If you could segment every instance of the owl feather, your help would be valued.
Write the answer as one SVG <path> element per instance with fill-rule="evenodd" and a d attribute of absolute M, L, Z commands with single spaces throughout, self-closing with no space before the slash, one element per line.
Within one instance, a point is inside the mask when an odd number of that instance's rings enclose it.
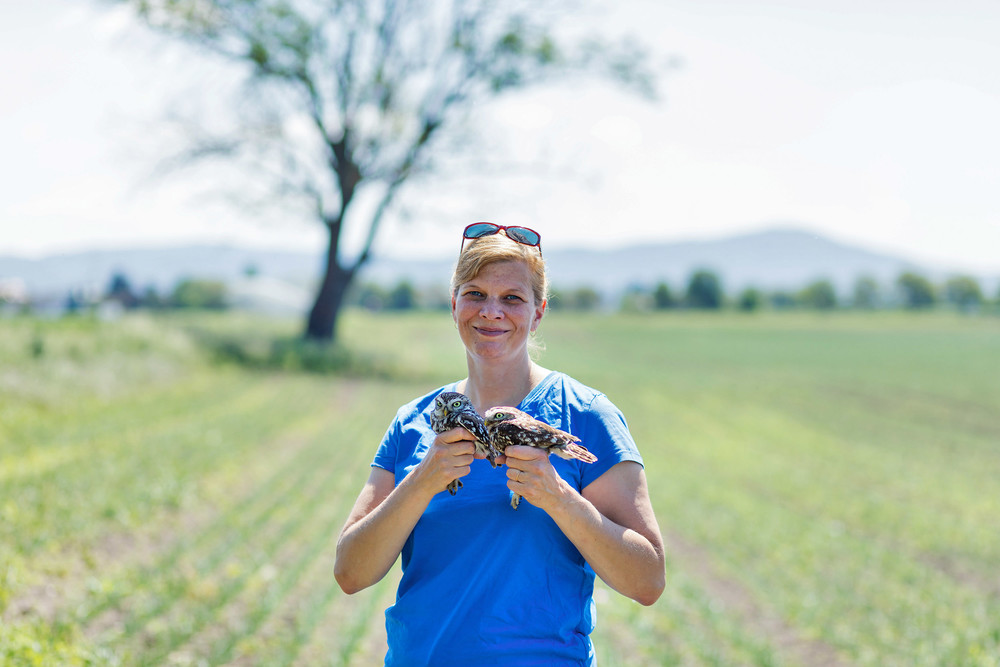
<path fill-rule="evenodd" d="M 484 422 L 494 448 L 501 455 L 509 445 L 524 445 L 539 448 L 568 460 L 577 460 L 587 463 L 597 462 L 597 457 L 580 444 L 580 438 L 532 417 L 519 409 L 507 406 L 500 406 L 489 409 L 486 413 Z M 520 495 L 512 494 L 511 505 L 516 510 L 520 501 Z"/>
<path fill-rule="evenodd" d="M 442 392 L 435 398 L 434 409 L 431 413 L 430 420 L 432 430 L 436 433 L 441 433 L 457 427 L 462 427 L 469 431 L 475 438 L 475 448 L 477 453 L 483 455 L 495 469 L 497 467 L 496 458 L 500 454 L 492 445 L 490 436 L 485 426 L 484 420 L 476 411 L 469 397 L 459 392 Z M 463 486 L 461 480 L 455 479 L 446 487 L 451 495 L 455 495 L 458 488 Z"/>

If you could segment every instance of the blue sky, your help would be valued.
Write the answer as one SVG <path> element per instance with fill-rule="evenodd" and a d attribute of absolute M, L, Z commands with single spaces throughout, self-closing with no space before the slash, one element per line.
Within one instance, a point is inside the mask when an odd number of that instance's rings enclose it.
<path fill-rule="evenodd" d="M 379 242 L 386 254 L 453 253 L 461 223 L 481 219 L 533 226 L 544 234 L 547 245 L 588 246 L 714 237 L 780 225 L 796 225 L 845 241 L 939 265 L 1000 273 L 1000 39 L 1000 2 L 815 0 L 799 2 L 629 0 L 599 8 L 579 21 L 647 40 L 659 58 L 676 57 L 683 63 L 664 79 L 662 100 L 652 105 L 604 87 L 552 87 L 497 102 L 475 113 L 484 143 L 520 161 L 549 168 L 467 175 L 428 184 L 408 197 L 409 218 L 391 220 Z M 29 3 L 0 2 L 0 58 L 9 65 L 0 70 L 0 254 L 40 255 L 85 248 L 208 241 L 318 249 L 324 240 L 320 229 L 293 217 L 271 214 L 258 221 L 216 199 L 206 199 L 193 178 L 151 183 L 147 177 L 158 153 L 159 120 L 177 99 L 225 85 L 226 72 L 152 39 L 111 3 L 41 0 Z"/>

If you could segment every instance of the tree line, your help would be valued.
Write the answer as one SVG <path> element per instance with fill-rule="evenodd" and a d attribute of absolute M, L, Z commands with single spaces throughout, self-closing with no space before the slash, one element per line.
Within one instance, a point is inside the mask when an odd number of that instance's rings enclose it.
<path fill-rule="evenodd" d="M 125 310 L 171 310 L 176 309 L 225 310 L 231 306 L 230 297 L 225 281 L 199 278 L 185 278 L 177 281 L 171 289 L 161 291 L 152 285 L 136 289 L 124 273 L 114 273 L 103 291 L 70 290 L 59 305 L 58 310 L 67 313 L 87 312 L 99 308 L 111 306 Z M 45 308 L 42 304 L 27 301 L 18 305 L 27 313 Z"/>
<path fill-rule="evenodd" d="M 733 294 L 727 293 L 718 274 L 709 270 L 699 270 L 692 273 L 682 293 L 675 293 L 667 283 L 661 282 L 651 289 L 636 288 L 626 295 L 623 306 L 628 308 L 661 310 L 675 308 L 686 308 L 707 310 L 729 308 L 750 312 L 763 309 L 783 310 L 790 309 L 830 310 L 841 308 L 868 310 L 901 308 L 911 310 L 931 309 L 939 305 L 948 305 L 964 311 L 976 310 L 990 303 L 977 279 L 967 275 L 954 275 L 938 285 L 924 275 L 911 271 L 904 271 L 889 283 L 881 283 L 874 277 L 867 275 L 858 277 L 847 294 L 839 293 L 830 279 L 817 279 L 796 290 L 769 290 L 748 286 Z M 992 301 L 1000 305 L 1000 288 Z"/>
<path fill-rule="evenodd" d="M 928 310 L 943 306 L 966 312 L 975 312 L 987 307 L 1000 307 L 1000 284 L 991 299 L 976 278 L 965 275 L 954 275 L 938 284 L 917 272 L 907 271 L 888 283 L 882 283 L 870 276 L 858 277 L 848 294 L 839 293 L 830 279 L 817 279 L 796 290 L 767 290 L 750 286 L 733 293 L 727 292 L 718 273 L 707 269 L 693 271 L 680 291 L 664 281 L 651 285 L 633 285 L 613 299 L 592 286 L 580 286 L 567 289 L 556 287 L 551 290 L 548 307 L 553 310 L 593 311 L 612 310 L 631 312 L 681 310 L 716 310 L 727 309 L 748 312 L 763 310 L 831 310 L 847 308 L 859 310 L 899 309 Z M 124 309 L 189 309 L 224 310 L 233 305 L 224 281 L 193 278 L 181 279 L 169 290 L 162 292 L 151 286 L 137 291 L 123 273 L 115 273 L 102 294 L 89 296 L 72 292 L 67 295 L 63 310 L 73 312 L 111 303 Z M 418 288 L 409 280 L 404 279 L 391 286 L 366 281 L 353 286 L 346 298 L 346 305 L 371 311 L 446 310 L 450 309 L 450 295 L 446 286 Z M 247 276 L 256 273 L 248 268 Z"/>
<path fill-rule="evenodd" d="M 1000 306 L 1000 285 L 992 299 L 988 297 L 977 279 L 966 275 L 951 276 L 939 284 L 916 272 L 904 271 L 893 281 L 882 283 L 872 276 L 859 276 L 848 293 L 839 293 L 832 281 L 819 278 L 795 290 L 770 290 L 749 286 L 733 293 L 727 292 L 718 273 L 707 269 L 693 271 L 680 291 L 664 281 L 651 285 L 632 285 L 612 303 L 596 287 L 552 288 L 549 299 L 549 308 L 555 310 L 618 310 L 631 312 L 681 309 L 704 310 L 731 309 L 748 312 L 763 310 L 832 310 L 846 308 L 861 310 L 897 309 L 924 310 L 947 305 L 963 312 L 975 311 L 990 305 Z M 370 282 L 357 285 L 346 299 L 349 305 L 373 311 L 423 309 L 448 309 L 451 298 L 445 287 L 419 289 L 405 279 L 389 287 Z"/>

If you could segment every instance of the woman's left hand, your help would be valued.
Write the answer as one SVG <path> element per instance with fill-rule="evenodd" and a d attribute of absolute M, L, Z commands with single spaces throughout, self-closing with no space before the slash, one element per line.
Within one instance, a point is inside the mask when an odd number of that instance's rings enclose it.
<path fill-rule="evenodd" d="M 651 605 L 659 598 L 665 588 L 665 555 L 662 539 L 649 498 L 646 480 L 641 464 L 633 461 L 619 462 L 586 487 L 579 493 L 555 471 L 545 450 L 527 446 L 510 446 L 506 448 L 508 488 L 547 513 L 576 547 L 599 576 L 614 589 L 644 605 Z"/>
<path fill-rule="evenodd" d="M 507 485 L 510 490 L 528 500 L 532 505 L 543 509 L 562 495 L 566 483 L 556 472 L 550 461 L 546 450 L 528 446 L 508 446 L 505 451 L 508 481 Z"/>

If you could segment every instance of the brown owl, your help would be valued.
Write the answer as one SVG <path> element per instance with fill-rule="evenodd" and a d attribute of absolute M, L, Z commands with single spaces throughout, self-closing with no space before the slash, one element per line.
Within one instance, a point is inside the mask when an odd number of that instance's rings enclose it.
<path fill-rule="evenodd" d="M 485 456 L 494 468 L 497 466 L 495 459 L 500 453 L 493 447 L 482 417 L 476 411 L 470 399 L 464 394 L 457 392 L 442 392 L 435 398 L 434 407 L 430 418 L 431 426 L 435 433 L 441 433 L 456 427 L 462 427 L 469 431 L 476 439 L 475 444 L 476 452 Z M 455 479 L 446 487 L 451 495 L 455 495 L 458 488 L 464 486 L 459 479 Z"/>
<path fill-rule="evenodd" d="M 525 445 L 543 449 L 562 458 L 570 460 L 574 459 L 589 463 L 597 462 L 597 458 L 583 446 L 575 443 L 581 442 L 579 438 L 532 417 L 519 409 L 505 406 L 490 408 L 486 413 L 484 422 L 494 448 L 498 454 L 502 454 L 509 445 Z M 511 505 L 516 511 L 521 497 L 517 494 L 512 494 Z"/>

